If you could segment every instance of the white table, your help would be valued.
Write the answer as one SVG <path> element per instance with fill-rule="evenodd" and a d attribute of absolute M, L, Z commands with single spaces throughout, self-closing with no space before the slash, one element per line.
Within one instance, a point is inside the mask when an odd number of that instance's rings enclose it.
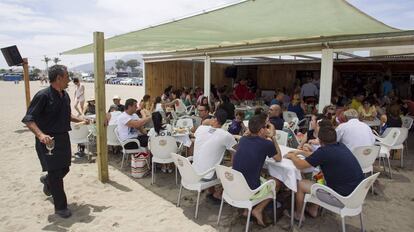
<path fill-rule="evenodd" d="M 190 135 L 187 131 L 187 133 L 175 133 L 174 135 L 174 132 L 171 136 L 175 138 L 177 142 L 187 147 L 190 147 L 192 143 L 192 142 L 189 136 Z"/>
<path fill-rule="evenodd" d="M 302 179 L 301 172 L 293 163 L 290 159 L 282 158 L 281 162 L 277 162 L 272 158 L 267 158 L 265 164 L 269 172 L 269 174 L 282 182 L 290 189 L 292 194 L 291 199 L 291 227 L 294 223 L 294 210 L 295 196 L 295 192 L 297 192 L 297 183 Z M 286 155 L 288 152 L 296 150 L 296 149 L 281 145 L 279 145 L 281 150 L 282 156 Z M 306 173 L 313 171 L 313 168 L 302 171 Z"/>

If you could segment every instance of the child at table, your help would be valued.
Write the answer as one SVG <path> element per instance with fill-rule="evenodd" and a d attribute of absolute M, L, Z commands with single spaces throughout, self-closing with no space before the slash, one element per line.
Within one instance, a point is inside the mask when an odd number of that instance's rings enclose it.
<path fill-rule="evenodd" d="M 242 135 L 246 129 L 246 128 L 243 122 L 245 115 L 243 111 L 236 111 L 235 116 L 235 120 L 234 118 L 228 128 L 228 132 L 233 135 Z"/>

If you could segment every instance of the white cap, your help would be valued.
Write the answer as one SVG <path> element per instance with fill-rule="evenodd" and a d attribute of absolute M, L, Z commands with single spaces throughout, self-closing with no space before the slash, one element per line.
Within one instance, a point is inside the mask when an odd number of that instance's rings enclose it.
<path fill-rule="evenodd" d="M 118 95 L 114 95 L 113 98 L 114 99 L 121 99 Z"/>

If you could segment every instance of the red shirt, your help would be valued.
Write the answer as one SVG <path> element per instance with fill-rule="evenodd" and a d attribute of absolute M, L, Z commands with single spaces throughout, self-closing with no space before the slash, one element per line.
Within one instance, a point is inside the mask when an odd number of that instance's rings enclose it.
<path fill-rule="evenodd" d="M 244 85 L 241 84 L 237 85 L 235 89 L 235 93 L 236 97 L 240 100 L 245 100 L 247 99 L 247 95 L 249 91 L 247 87 Z"/>

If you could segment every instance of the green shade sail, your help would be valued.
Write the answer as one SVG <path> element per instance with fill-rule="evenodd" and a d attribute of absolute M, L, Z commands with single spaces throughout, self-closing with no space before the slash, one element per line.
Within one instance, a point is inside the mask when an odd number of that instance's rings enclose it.
<path fill-rule="evenodd" d="M 167 52 L 191 49 L 197 49 L 229 46 L 250 43 L 261 43 L 288 40 L 312 38 L 324 36 L 355 35 L 362 34 L 396 32 L 401 31 L 384 24 L 358 10 L 344 0 L 249 0 L 186 18 L 116 36 L 105 40 L 105 52 L 124 52 L 128 51 L 147 52 Z M 92 53 L 93 44 L 85 46 L 64 52 L 65 55 L 76 54 Z"/>

